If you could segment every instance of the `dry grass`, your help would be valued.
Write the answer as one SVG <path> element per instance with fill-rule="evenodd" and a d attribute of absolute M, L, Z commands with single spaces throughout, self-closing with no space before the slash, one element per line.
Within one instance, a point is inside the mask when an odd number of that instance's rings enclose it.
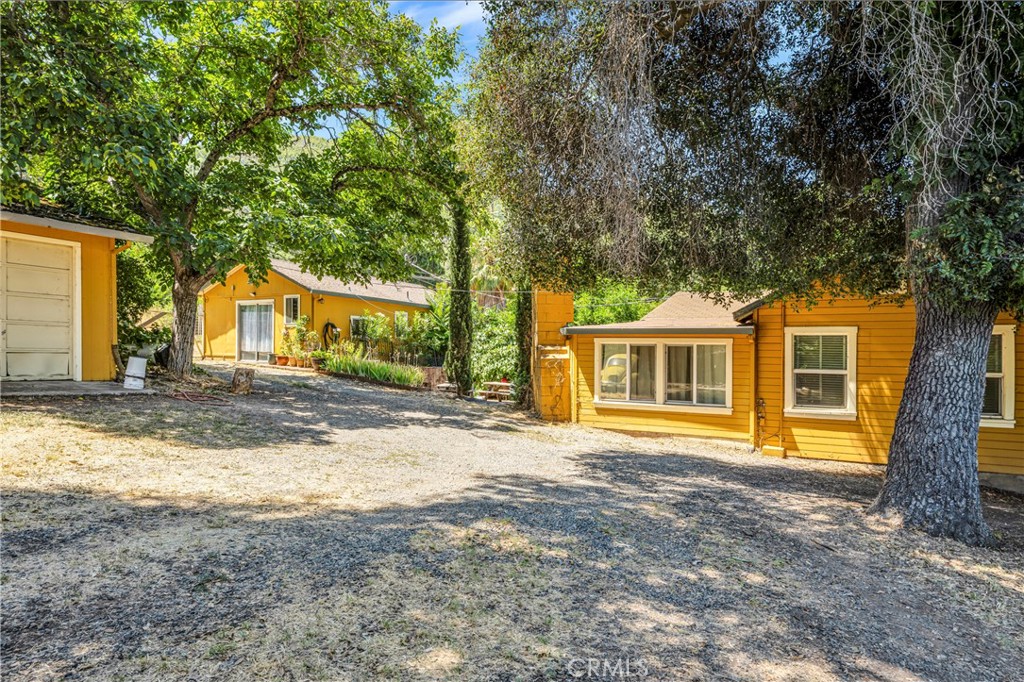
<path fill-rule="evenodd" d="M 1019 497 L 986 495 L 989 518 L 1006 543 L 1002 551 L 979 550 L 894 529 L 860 513 L 879 484 L 875 472 L 853 466 L 764 459 L 730 448 L 540 425 L 511 413 L 439 399 L 278 372 L 257 383 L 258 392 L 221 409 L 155 397 L 4 405 L 0 428 L 3 463 L 3 679 L 360 679 L 566 679 L 573 659 L 642 660 L 632 679 L 843 680 L 1012 680 L 1024 666 L 1024 504 Z"/>

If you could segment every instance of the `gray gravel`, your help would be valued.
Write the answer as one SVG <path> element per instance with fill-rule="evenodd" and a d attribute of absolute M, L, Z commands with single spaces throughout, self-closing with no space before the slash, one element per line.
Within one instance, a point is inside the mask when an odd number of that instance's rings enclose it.
<path fill-rule="evenodd" d="M 716 680 L 1019 680 L 1024 669 L 1024 500 L 986 493 L 988 518 L 1005 543 L 1002 551 L 979 550 L 905 531 L 861 513 L 879 487 L 879 470 L 835 463 L 761 458 L 740 447 L 673 439 L 643 438 L 530 420 L 506 406 L 467 404 L 432 395 L 382 389 L 295 371 L 260 367 L 254 394 L 217 407 L 159 396 L 95 400 L 23 401 L 4 404 L 0 444 L 4 456 L 2 673 L 5 680 L 70 679 L 460 679 L 595 679 Z M 226 377 L 226 366 L 208 365 L 212 372 Z"/>

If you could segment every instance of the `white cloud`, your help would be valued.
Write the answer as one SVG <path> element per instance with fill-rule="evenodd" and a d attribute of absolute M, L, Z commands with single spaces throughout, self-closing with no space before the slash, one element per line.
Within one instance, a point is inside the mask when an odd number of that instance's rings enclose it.
<path fill-rule="evenodd" d="M 459 26 L 466 26 L 483 21 L 483 2 L 469 1 L 470 2 L 450 2 L 444 3 L 444 8 L 438 7 L 440 11 L 435 15 L 440 25 L 450 29 Z"/>

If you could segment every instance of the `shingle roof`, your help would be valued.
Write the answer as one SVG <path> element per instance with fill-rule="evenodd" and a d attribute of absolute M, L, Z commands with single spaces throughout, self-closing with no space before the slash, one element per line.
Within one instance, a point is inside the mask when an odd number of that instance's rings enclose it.
<path fill-rule="evenodd" d="M 396 303 L 421 307 L 427 307 L 430 290 L 418 284 L 403 282 L 387 283 L 374 278 L 366 285 L 345 282 L 330 276 L 319 278 L 302 270 L 298 264 L 280 259 L 271 259 L 271 270 L 313 293 L 342 296 L 368 300 Z"/>
<path fill-rule="evenodd" d="M 0 207 L 5 219 L 17 220 L 18 216 L 29 217 L 31 222 L 46 226 L 80 232 L 101 234 L 106 236 L 152 244 L 153 238 L 140 232 L 125 224 L 105 217 L 85 213 L 44 201 L 40 205 L 30 206 L 9 202 Z"/>
<path fill-rule="evenodd" d="M 569 327 L 565 329 L 565 334 L 636 333 L 640 334 L 663 333 L 712 333 L 716 331 L 723 333 L 749 333 L 752 328 L 737 321 L 734 314 L 749 305 L 752 301 L 729 300 L 722 304 L 693 293 L 679 291 L 641 319 L 633 322 Z"/>

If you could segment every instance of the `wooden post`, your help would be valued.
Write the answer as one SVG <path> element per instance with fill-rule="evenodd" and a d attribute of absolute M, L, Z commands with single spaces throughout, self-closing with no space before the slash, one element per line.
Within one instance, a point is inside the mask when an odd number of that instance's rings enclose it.
<path fill-rule="evenodd" d="M 237 394 L 246 395 L 251 393 L 255 372 L 255 368 L 236 368 L 232 379 L 231 392 Z"/>

